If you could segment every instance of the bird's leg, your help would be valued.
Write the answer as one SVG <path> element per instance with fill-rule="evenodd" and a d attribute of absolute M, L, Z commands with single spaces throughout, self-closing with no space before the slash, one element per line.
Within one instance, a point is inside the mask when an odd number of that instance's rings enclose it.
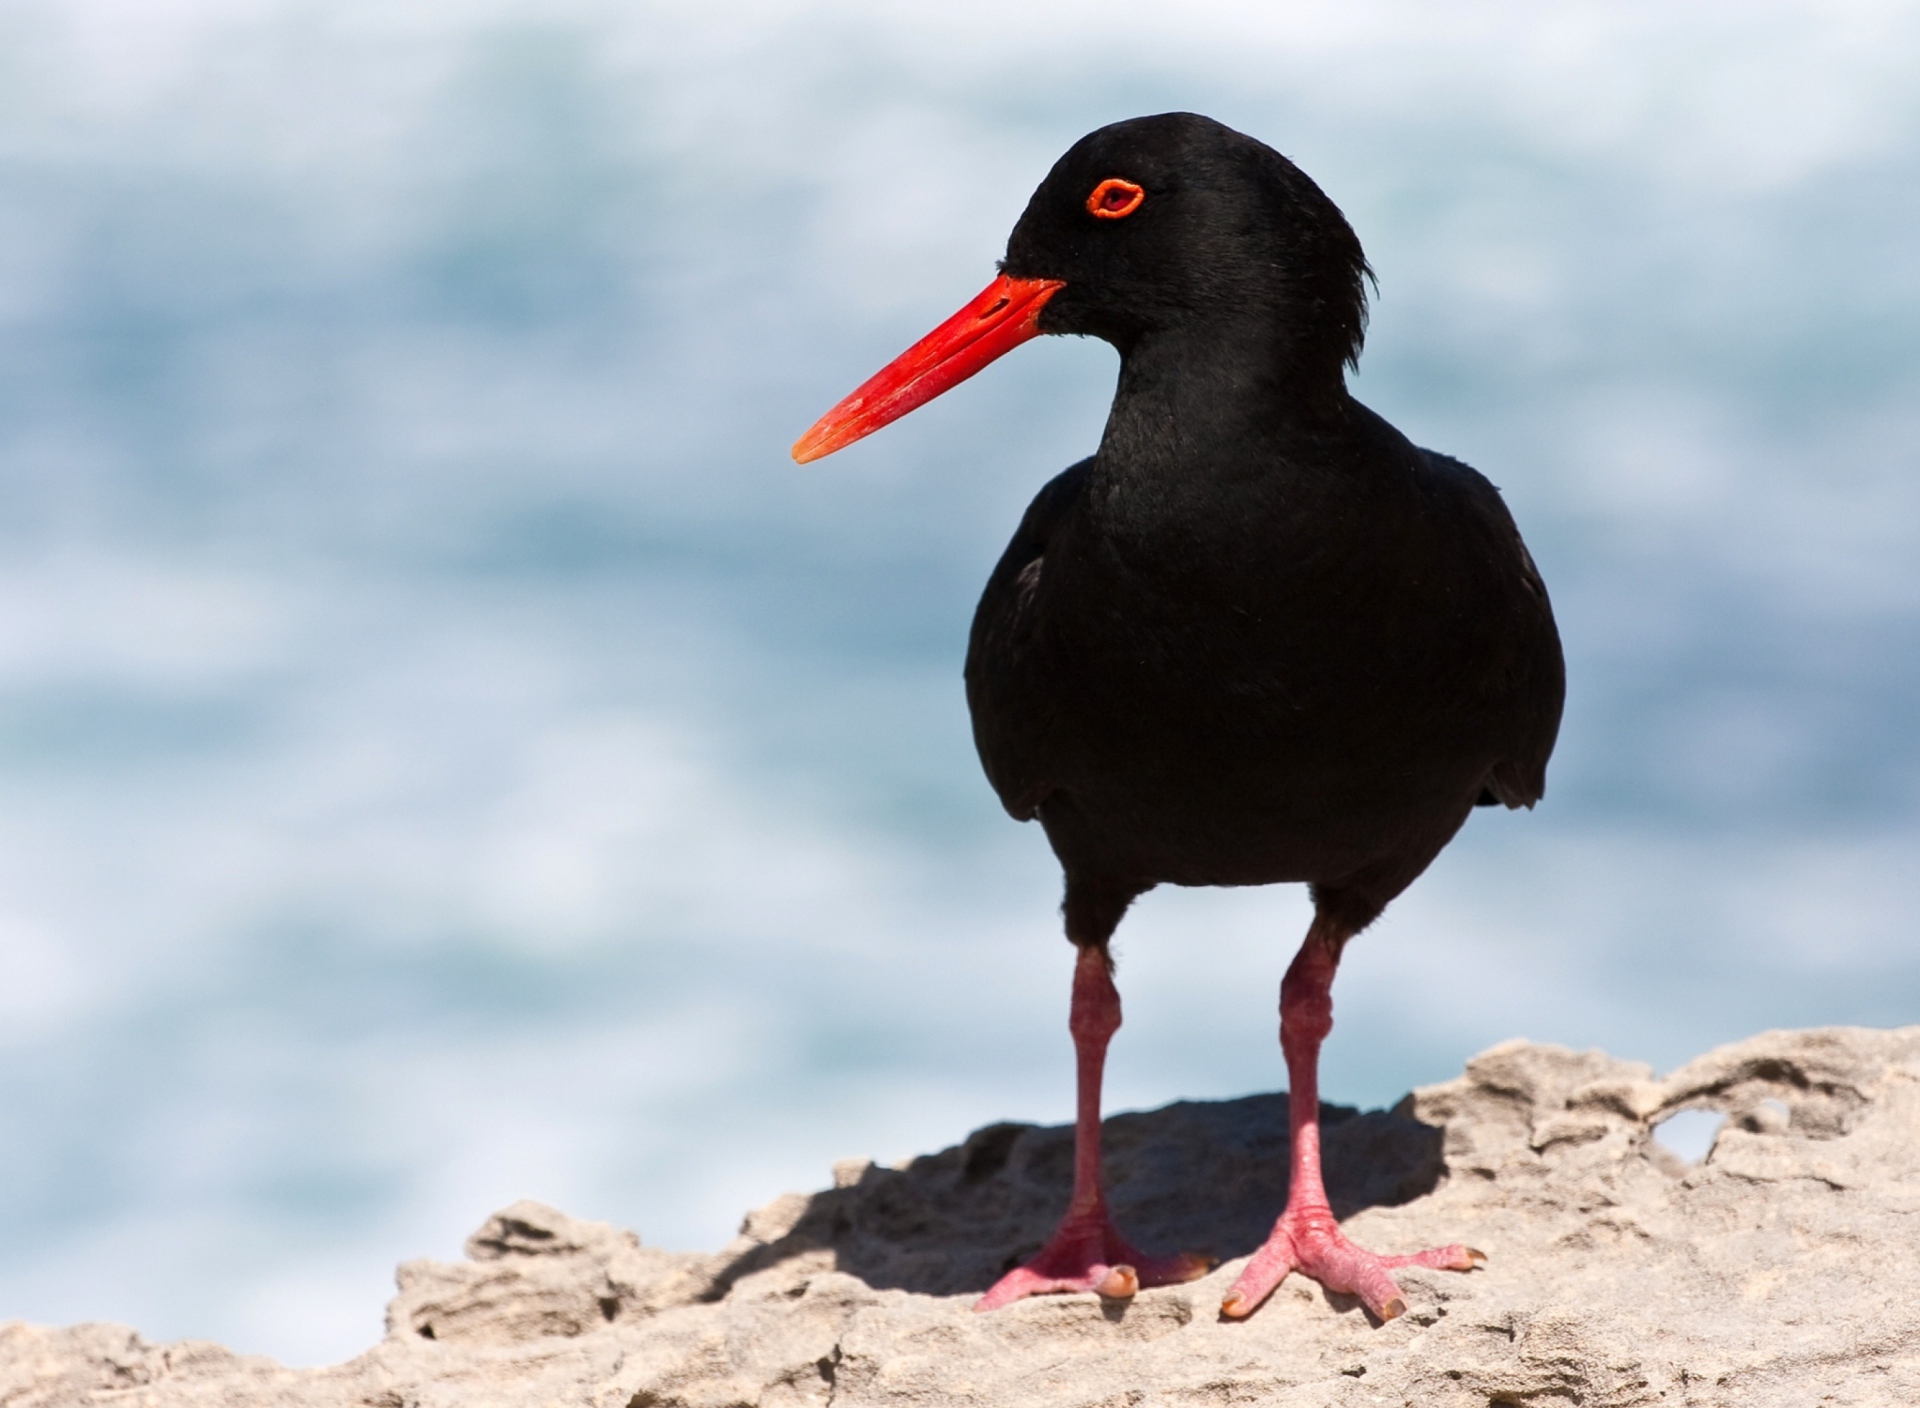
<path fill-rule="evenodd" d="M 1234 1320 L 1248 1316 L 1296 1269 L 1330 1290 L 1354 1294 L 1383 1322 L 1405 1312 L 1407 1306 L 1389 1270 L 1411 1265 L 1465 1271 L 1485 1261 L 1483 1253 L 1456 1245 L 1404 1255 L 1381 1256 L 1356 1246 L 1345 1237 L 1334 1218 L 1323 1186 L 1318 1115 L 1317 1065 L 1320 1048 L 1332 1025 L 1331 984 L 1347 933 L 1317 916 L 1281 987 L 1281 1042 L 1288 1068 L 1292 1169 L 1288 1202 L 1267 1242 L 1258 1250 L 1222 1301 L 1221 1314 Z"/>
<path fill-rule="evenodd" d="M 1189 1281 L 1211 1269 L 1212 1260 L 1199 1255 L 1149 1256 L 1136 1251 L 1116 1230 L 1107 1211 L 1101 1174 L 1101 1087 L 1107 1046 L 1121 1024 L 1121 1008 L 1104 944 L 1081 946 L 1075 973 L 1069 1026 L 1076 1047 L 1078 1099 L 1073 1190 L 1068 1210 L 1050 1240 L 1031 1260 L 1004 1275 L 973 1308 L 980 1311 L 995 1309 L 1032 1294 L 1090 1290 L 1109 1298 L 1130 1298 L 1142 1287 Z"/>

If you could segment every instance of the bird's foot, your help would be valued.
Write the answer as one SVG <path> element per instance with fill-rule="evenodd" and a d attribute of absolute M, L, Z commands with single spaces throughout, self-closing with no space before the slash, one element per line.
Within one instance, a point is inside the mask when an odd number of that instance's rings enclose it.
<path fill-rule="evenodd" d="M 1091 1291 L 1110 1299 L 1128 1299 L 1142 1288 L 1185 1282 L 1207 1274 L 1217 1259 L 1194 1252 L 1159 1257 L 1138 1252 L 1120 1235 L 1103 1208 L 1087 1214 L 1068 1214 L 1046 1245 L 1031 1260 L 1007 1273 L 975 1304 L 975 1311 L 990 1311 L 1035 1294 Z"/>
<path fill-rule="evenodd" d="M 1290 1271 L 1298 1271 L 1331 1291 L 1355 1294 L 1373 1315 L 1384 1322 L 1405 1313 L 1407 1306 L 1390 1271 L 1396 1267 L 1415 1266 L 1462 1271 L 1471 1270 L 1487 1261 L 1484 1253 L 1458 1244 L 1405 1255 L 1382 1256 L 1358 1247 L 1345 1237 L 1327 1208 L 1285 1212 L 1268 1240 L 1246 1266 L 1222 1302 L 1221 1315 L 1234 1320 L 1246 1318 L 1281 1284 Z"/>

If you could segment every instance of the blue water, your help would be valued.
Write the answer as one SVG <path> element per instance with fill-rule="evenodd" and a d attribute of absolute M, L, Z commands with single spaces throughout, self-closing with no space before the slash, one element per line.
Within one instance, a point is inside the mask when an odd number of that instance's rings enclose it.
<path fill-rule="evenodd" d="M 49 2 L 0 9 L 0 974 L 0 1319 L 110 1319 L 320 1363 L 371 1343 L 396 1260 L 449 1254 L 493 1206 L 530 1194 L 686 1248 L 720 1244 L 745 1206 L 822 1181 L 833 1158 L 928 1150 L 991 1118 L 1066 1119 L 1071 1103 L 1056 877 L 1041 836 L 1000 813 L 973 760 L 957 673 L 973 598 L 1030 493 L 1096 440 L 1115 365 L 1102 344 L 1045 339 L 859 447 L 799 470 L 784 449 L 821 410 L 982 286 L 1029 189 L 1075 136 L 1112 118 L 1180 106 L 1210 112 L 1295 156 L 1348 211 L 1381 278 L 1359 394 L 1418 439 L 1473 461 L 1504 487 L 1556 596 L 1573 686 L 1547 802 L 1531 816 L 1484 816 L 1349 955 L 1325 1077 L 1331 1098 L 1382 1103 L 1511 1034 L 1607 1049 L 1663 1067 L 1763 1026 L 1920 1019 L 1920 22 L 1907 7 L 1288 7 L 970 6 L 964 19 L 858 4 L 689 11 L 506 0 L 462 6 Z M 1113 1107 L 1278 1087 L 1273 994 L 1306 915 L 1297 893 L 1157 892 L 1124 927 Z"/>

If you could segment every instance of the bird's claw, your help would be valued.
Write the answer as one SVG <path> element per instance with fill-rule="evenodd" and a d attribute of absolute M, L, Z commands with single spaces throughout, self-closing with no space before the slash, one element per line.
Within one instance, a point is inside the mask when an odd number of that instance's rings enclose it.
<path fill-rule="evenodd" d="M 1106 1274 L 1093 1289 L 1095 1293 L 1105 1299 L 1124 1300 L 1134 1297 L 1140 1288 L 1138 1274 L 1132 1265 L 1121 1264 L 1109 1268 Z"/>

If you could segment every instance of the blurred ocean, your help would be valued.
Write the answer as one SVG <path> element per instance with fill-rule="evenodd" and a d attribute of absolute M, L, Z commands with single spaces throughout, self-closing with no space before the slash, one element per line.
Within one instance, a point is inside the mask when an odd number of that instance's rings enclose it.
<path fill-rule="evenodd" d="M 1467 458 L 1503 486 L 1553 590 L 1570 656 L 1571 701 L 1546 803 L 1533 815 L 1478 815 L 1443 859 L 1348 956 L 1324 1081 L 1330 1098 L 1379 1104 L 1517 1033 L 1669 1065 L 1765 1026 L 1920 1021 L 1920 10 L 1909 4 L 1321 3 L 595 4 L 540 0 L 9 0 L 0 6 L 0 1197 L 0 1318 L 107 1319 L 319 1363 L 371 1344 L 396 1260 L 450 1254 L 491 1208 L 527 1194 L 678 1247 L 717 1247 L 745 1207 L 822 1181 L 833 1158 L 933 1150 L 990 1118 L 1068 1119 L 1073 1102 L 1055 872 L 1040 832 L 1004 817 L 973 760 L 958 673 L 973 599 L 1031 492 L 1096 442 L 1116 362 L 1104 344 L 1044 339 L 866 443 L 802 470 L 785 448 L 827 406 L 985 284 L 1027 194 L 1070 141 L 1106 120 L 1178 107 L 1205 111 L 1293 155 L 1348 212 L 1381 279 L 1359 394 L 1419 441 Z M 1110 1109 L 1280 1087 L 1274 992 L 1307 916 L 1300 894 L 1156 892 L 1120 933 L 1128 1022 L 1113 1051 Z"/>

